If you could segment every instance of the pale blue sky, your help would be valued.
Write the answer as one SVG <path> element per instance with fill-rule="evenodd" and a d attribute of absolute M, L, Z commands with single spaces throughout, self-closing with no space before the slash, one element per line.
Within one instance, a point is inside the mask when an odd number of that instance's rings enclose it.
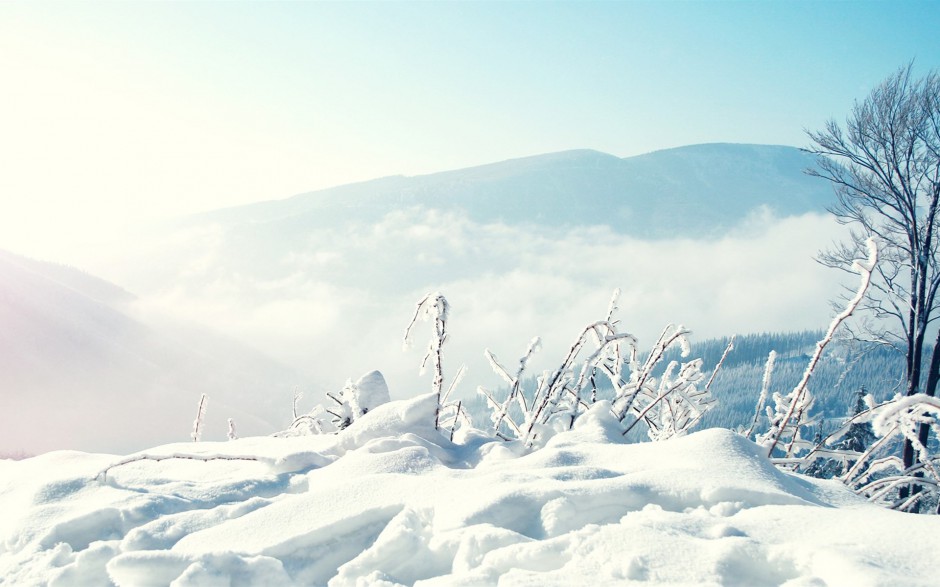
<path fill-rule="evenodd" d="M 497 2 L 477 3 L 153 2 L 7 2 L 0 4 L 0 66 L 4 79 L 0 100 L 0 247 L 47 255 L 117 224 L 287 196 L 323 187 L 390 174 L 417 174 L 572 148 L 592 148 L 623 156 L 705 141 L 806 145 L 803 128 L 817 129 L 830 116 L 841 118 L 876 83 L 913 58 L 919 73 L 940 66 L 940 2 L 749 2 Z"/>

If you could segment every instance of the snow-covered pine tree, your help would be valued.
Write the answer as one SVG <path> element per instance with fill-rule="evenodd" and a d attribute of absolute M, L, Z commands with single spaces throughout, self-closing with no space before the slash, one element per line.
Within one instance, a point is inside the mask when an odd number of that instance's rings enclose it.
<path fill-rule="evenodd" d="M 859 494 L 893 509 L 912 512 L 940 513 L 940 459 L 933 444 L 921 444 L 918 437 L 920 426 L 927 425 L 934 435 L 940 434 L 940 399 L 924 394 L 917 394 L 912 396 L 897 396 L 879 405 L 869 404 L 870 395 L 865 398 L 868 408 L 852 419 L 859 422 L 863 420 L 871 422 L 876 439 L 872 444 L 842 476 L 841 480 Z M 902 457 L 896 454 L 896 447 L 905 441 L 911 442 L 918 454 L 918 462 L 911 466 L 906 466 Z M 912 486 L 918 486 L 918 491 L 911 491 Z"/>
<path fill-rule="evenodd" d="M 813 442 L 817 447 L 809 457 L 810 464 L 801 471 L 805 474 L 820 478 L 830 478 L 843 475 L 857 462 L 859 456 L 866 452 L 876 439 L 875 433 L 870 420 L 859 417 L 870 408 L 870 402 L 874 401 L 869 397 L 863 385 L 856 393 L 856 400 L 851 412 L 847 418 L 848 427 L 839 439 L 832 444 L 830 448 L 824 448 L 824 441 L 831 438 L 824 439 L 821 430 L 817 430 L 816 437 Z M 854 454 L 856 458 L 849 456 Z"/>
<path fill-rule="evenodd" d="M 863 453 L 872 445 L 876 437 L 872 425 L 868 420 L 861 422 L 853 422 L 841 440 L 834 445 L 835 449 Z M 856 392 L 856 400 L 851 417 L 857 416 L 868 409 L 868 404 L 865 399 L 868 394 L 864 386 Z M 851 461 L 848 466 L 855 462 Z"/>

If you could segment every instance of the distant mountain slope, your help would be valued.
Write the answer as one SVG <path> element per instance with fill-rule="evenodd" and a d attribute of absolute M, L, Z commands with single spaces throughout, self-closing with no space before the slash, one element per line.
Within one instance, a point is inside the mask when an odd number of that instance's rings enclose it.
<path fill-rule="evenodd" d="M 193 223 L 218 222 L 228 226 L 251 224 L 254 231 L 261 225 L 282 236 L 294 231 L 356 220 L 377 219 L 392 210 L 415 207 L 465 211 L 473 221 L 559 225 L 607 224 L 617 231 L 648 239 L 682 234 L 691 237 L 716 236 L 733 227 L 759 207 L 765 206 L 782 216 L 822 211 L 833 198 L 828 183 L 802 173 L 814 164 L 813 157 L 793 147 L 731 144 L 705 144 L 665 150 L 623 159 L 591 150 L 566 151 L 415 177 L 394 176 L 297 195 L 288 199 L 261 203 L 213 212 L 189 219 Z"/>
<path fill-rule="evenodd" d="M 214 438 L 224 438 L 226 418 L 233 417 L 245 432 L 266 433 L 284 424 L 265 421 L 278 409 L 269 403 L 283 399 L 282 411 L 289 416 L 289 384 L 282 398 L 271 397 L 276 384 L 294 377 L 290 370 L 237 343 L 192 327 L 151 327 L 133 315 L 133 296 L 114 285 L 69 267 L 43 263 L 0 251 L 0 453 L 37 452 L 59 448 L 112 451 L 137 449 L 161 440 L 186 440 L 201 392 L 209 393 L 213 401 L 209 409 Z"/>

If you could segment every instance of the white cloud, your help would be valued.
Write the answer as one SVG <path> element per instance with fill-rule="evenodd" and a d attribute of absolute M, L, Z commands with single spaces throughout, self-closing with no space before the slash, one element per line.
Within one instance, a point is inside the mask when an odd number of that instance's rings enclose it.
<path fill-rule="evenodd" d="M 385 372 L 395 395 L 407 396 L 430 385 L 416 376 L 428 328 L 418 330 L 415 350 L 403 355 L 400 338 L 419 296 L 430 290 L 442 290 L 453 305 L 445 368 L 452 374 L 463 361 L 472 367 L 462 389 L 469 392 L 478 382 L 493 383 L 481 352 L 488 347 L 506 361 L 514 361 L 534 335 L 542 336 L 545 348 L 534 365 L 547 368 L 558 359 L 586 323 L 604 317 L 613 288 L 622 287 L 620 318 L 624 329 L 640 336 L 641 346 L 650 344 L 667 322 L 684 323 L 699 338 L 747 332 L 823 328 L 829 321 L 829 299 L 838 292 L 839 275 L 816 264 L 812 257 L 842 230 L 827 216 L 809 215 L 792 218 L 753 217 L 746 228 L 716 240 L 675 239 L 643 242 L 601 227 L 554 230 L 531 226 L 479 225 L 455 214 L 413 211 L 392 213 L 374 225 L 311 234 L 303 250 L 292 250 L 265 268 L 264 276 L 234 269 L 238 260 L 227 259 L 225 269 L 205 266 L 205 259 L 225 257 L 225 237 L 195 260 L 200 272 L 183 269 L 169 286 L 147 297 L 148 303 L 214 326 L 308 373 L 314 387 L 333 387 L 374 367 Z"/>

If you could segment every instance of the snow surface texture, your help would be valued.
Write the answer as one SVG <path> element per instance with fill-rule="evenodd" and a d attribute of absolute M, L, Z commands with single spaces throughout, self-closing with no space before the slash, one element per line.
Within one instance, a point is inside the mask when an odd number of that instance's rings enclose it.
<path fill-rule="evenodd" d="M 623 444 L 606 402 L 599 402 L 568 431 L 553 437 L 544 448 L 526 454 L 518 444 L 492 440 L 471 429 L 454 445 L 433 428 L 436 397 L 429 395 L 377 406 L 338 434 L 284 438 L 258 437 L 222 442 L 158 446 L 146 454 L 156 458 L 173 455 L 245 457 L 241 460 L 141 460 L 124 463 L 115 456 L 59 451 L 18 462 L 0 460 L 0 585 L 175 585 L 691 585 L 936 585 L 940 554 L 931 540 L 911 540 L 940 534 L 940 517 L 907 515 L 870 506 L 838 483 L 783 473 L 770 464 L 755 444 L 727 430 L 713 429 L 661 443 Z"/>

